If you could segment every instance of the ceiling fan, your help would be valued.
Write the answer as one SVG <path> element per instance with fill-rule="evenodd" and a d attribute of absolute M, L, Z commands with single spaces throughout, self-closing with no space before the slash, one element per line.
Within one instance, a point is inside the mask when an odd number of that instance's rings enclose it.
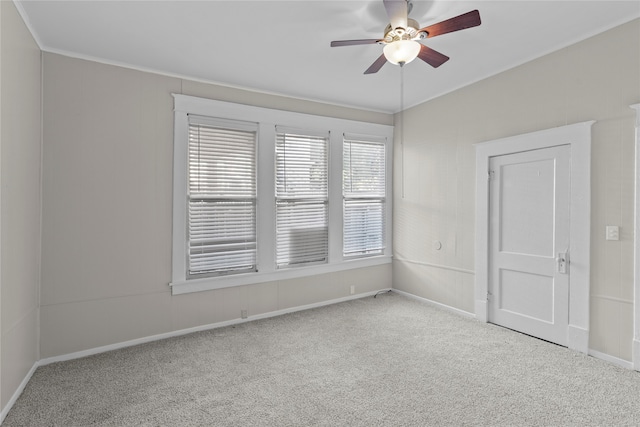
<path fill-rule="evenodd" d="M 387 61 L 402 66 L 418 57 L 436 69 L 450 58 L 418 42 L 420 40 L 481 25 L 480 15 L 477 9 L 423 28 L 414 20 L 407 17 L 412 8 L 412 3 L 408 0 L 383 0 L 390 23 L 385 29 L 383 39 L 367 39 L 332 41 L 331 47 L 372 44 L 379 44 L 384 45 L 383 53 L 363 74 L 370 74 L 378 72 Z"/>

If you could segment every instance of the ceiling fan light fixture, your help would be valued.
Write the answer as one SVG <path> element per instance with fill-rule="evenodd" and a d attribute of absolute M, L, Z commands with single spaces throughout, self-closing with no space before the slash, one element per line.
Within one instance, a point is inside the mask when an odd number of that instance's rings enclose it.
<path fill-rule="evenodd" d="M 383 52 L 386 60 L 395 65 L 402 63 L 402 64 L 406 64 L 414 60 L 419 54 L 421 47 L 420 43 L 413 40 L 397 40 L 385 45 Z"/>

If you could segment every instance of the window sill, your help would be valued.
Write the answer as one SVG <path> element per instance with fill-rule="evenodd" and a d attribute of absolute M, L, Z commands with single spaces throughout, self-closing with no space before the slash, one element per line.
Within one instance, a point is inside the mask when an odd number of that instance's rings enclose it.
<path fill-rule="evenodd" d="M 218 289 L 290 279 L 342 271 L 353 269 L 369 267 L 391 263 L 392 257 L 383 255 L 352 260 L 346 260 L 340 263 L 328 264 L 286 269 L 270 272 L 263 272 L 239 274 L 221 277 L 213 277 L 180 281 L 175 281 L 170 283 L 172 295 L 176 295 L 195 292 Z"/>

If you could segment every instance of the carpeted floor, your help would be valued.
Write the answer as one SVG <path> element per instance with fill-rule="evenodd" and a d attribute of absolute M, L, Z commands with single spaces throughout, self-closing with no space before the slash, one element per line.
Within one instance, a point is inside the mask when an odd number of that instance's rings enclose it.
<path fill-rule="evenodd" d="M 40 367 L 3 423 L 3 427 L 22 426 L 445 426 L 481 425 L 494 426 L 546 425 L 551 426 L 640 426 L 640 373 L 624 369 L 582 354 L 492 325 L 481 323 L 393 293 L 277 317 L 146 344 L 80 359 Z"/>

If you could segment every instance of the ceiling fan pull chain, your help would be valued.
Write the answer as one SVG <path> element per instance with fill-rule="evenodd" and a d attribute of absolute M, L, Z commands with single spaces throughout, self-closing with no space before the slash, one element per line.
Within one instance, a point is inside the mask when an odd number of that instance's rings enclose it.
<path fill-rule="evenodd" d="M 400 66 L 400 111 L 399 115 L 400 121 L 400 137 L 401 159 L 401 198 L 404 199 L 405 197 L 405 178 L 404 155 L 404 62 Z"/>

